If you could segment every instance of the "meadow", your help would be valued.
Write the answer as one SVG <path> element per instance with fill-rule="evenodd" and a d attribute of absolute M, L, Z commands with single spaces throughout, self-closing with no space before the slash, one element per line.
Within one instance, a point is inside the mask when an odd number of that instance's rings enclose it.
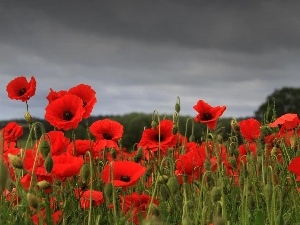
<path fill-rule="evenodd" d="M 35 122 L 30 112 L 30 99 L 35 93 L 37 82 L 33 76 L 28 80 L 23 75 L 8 82 L 6 90 L 10 99 L 19 101 L 25 108 L 25 117 L 30 131 L 24 143 L 24 129 L 16 122 L 8 122 L 0 132 L 0 190 L 2 194 L 0 201 L 0 224 L 11 225 L 71 224 L 156 225 L 295 225 L 300 223 L 300 213 L 299 182 L 300 178 L 299 135 L 299 119 L 297 114 L 289 113 L 277 117 L 274 109 L 268 109 L 262 122 L 252 118 L 237 120 L 232 118 L 230 131 L 224 139 L 219 125 L 226 106 L 213 106 L 201 99 L 193 104 L 196 116 L 186 119 L 184 128 L 182 129 L 180 98 L 177 96 L 174 106 L 174 113 L 171 117 L 159 114 L 155 109 L 151 115 L 151 123 L 141 131 L 141 139 L 130 148 L 122 146 L 124 128 L 122 124 L 109 118 L 100 119 L 86 125 L 86 139 L 76 137 L 76 130 L 82 121 L 87 121 L 97 101 L 95 92 L 92 87 L 86 84 L 80 84 L 67 90 L 50 91 L 47 97 L 49 103 L 45 108 L 45 119 L 54 128 L 47 132 L 41 122 Z M 204 126 L 201 133 L 194 133 L 197 124 Z M 72 136 L 67 136 L 65 132 L 70 132 Z"/>

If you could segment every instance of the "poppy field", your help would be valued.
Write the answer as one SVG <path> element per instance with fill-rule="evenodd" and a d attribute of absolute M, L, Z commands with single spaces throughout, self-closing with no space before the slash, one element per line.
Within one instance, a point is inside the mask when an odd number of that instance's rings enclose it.
<path fill-rule="evenodd" d="M 200 98 L 192 107 L 196 116 L 187 119 L 184 133 L 179 131 L 180 111 L 180 97 L 175 100 L 173 115 L 161 115 L 155 109 L 152 114 L 152 122 L 143 131 L 139 141 L 130 148 L 122 147 L 122 138 L 125 130 L 122 124 L 109 118 L 100 119 L 90 124 L 87 121 L 97 103 L 96 92 L 90 85 L 81 83 L 67 90 L 54 90 L 50 86 L 44 118 L 54 129 L 46 132 L 41 122 L 35 122 L 30 112 L 30 102 L 35 94 L 38 83 L 33 75 L 30 79 L 20 75 L 6 85 L 7 97 L 24 105 L 24 115 L 30 131 L 25 143 L 19 142 L 24 135 L 24 128 L 16 122 L 9 122 L 0 130 L 0 189 L 1 193 L 0 206 L 0 224 L 14 225 L 75 224 L 98 225 L 102 224 L 125 225 L 249 225 L 295 225 L 300 223 L 300 197 L 299 193 L 300 169 L 300 132 L 299 128 L 300 120 L 297 114 L 289 113 L 277 117 L 275 112 L 270 109 L 266 112 L 266 118 L 259 122 L 255 117 L 240 120 L 232 119 L 230 133 L 226 139 L 221 135 L 219 123 L 227 106 L 212 106 Z M 75 132 L 81 122 L 86 120 L 87 139 L 77 139 Z M 194 126 L 203 126 L 201 134 L 194 134 Z M 269 113 L 273 115 L 271 121 L 267 120 Z M 66 137 L 66 132 L 71 132 L 71 137 Z"/>

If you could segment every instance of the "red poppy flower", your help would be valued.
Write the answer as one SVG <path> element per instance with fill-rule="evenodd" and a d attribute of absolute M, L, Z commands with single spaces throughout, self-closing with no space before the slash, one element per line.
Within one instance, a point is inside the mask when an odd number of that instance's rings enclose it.
<path fill-rule="evenodd" d="M 8 143 L 17 141 L 17 139 L 23 135 L 23 127 L 18 125 L 16 122 L 11 122 L 7 124 L 4 129 L 4 141 L 8 142 Z"/>
<path fill-rule="evenodd" d="M 112 182 L 114 186 L 119 187 L 127 187 L 132 186 L 144 175 L 146 171 L 146 167 L 143 166 L 137 163 L 130 161 L 115 161 L 117 162 L 112 162 L 106 165 L 105 166 L 102 172 L 102 179 L 104 183 L 108 183 Z M 111 180 L 111 172 L 110 168 L 112 167 L 112 170 L 113 180 Z"/>
<path fill-rule="evenodd" d="M 29 82 L 27 81 L 26 77 L 22 76 L 21 76 L 14 79 L 7 84 L 6 89 L 9 98 L 16 100 L 20 100 L 24 102 L 28 100 L 33 96 L 35 95 L 36 87 L 36 81 L 34 77 L 32 76 Z"/>
<path fill-rule="evenodd" d="M 91 194 L 92 203 L 92 207 L 96 207 L 104 203 L 104 199 L 103 194 L 101 191 L 89 190 L 85 191 L 81 192 L 83 193 L 77 193 L 75 192 L 76 197 L 79 198 L 80 196 L 80 207 L 84 209 L 89 209 L 90 207 L 90 196 Z M 78 190 L 77 188 L 76 190 Z"/>
<path fill-rule="evenodd" d="M 299 125 L 300 121 L 297 114 L 296 114 L 289 113 L 285 114 L 276 119 L 275 121 L 269 124 L 270 127 L 274 127 L 281 126 L 281 129 L 288 130 L 296 128 Z"/>
<path fill-rule="evenodd" d="M 175 146 L 177 142 L 177 136 L 172 133 L 173 122 L 170 120 L 162 120 L 155 129 L 149 128 L 144 130 L 140 141 L 138 144 L 138 147 L 141 147 L 148 152 L 146 152 L 146 158 L 149 158 L 149 153 L 148 151 L 156 151 L 161 150 L 163 154 L 166 154 L 168 148 L 171 148 Z"/>
<path fill-rule="evenodd" d="M 70 138 L 65 137 L 64 132 L 60 131 L 51 131 L 47 133 L 46 138 L 50 140 L 51 150 L 51 152 L 52 156 L 57 155 L 59 155 L 65 152 L 70 142 Z"/>
<path fill-rule="evenodd" d="M 255 119 L 251 118 L 243 120 L 239 122 L 238 122 L 240 129 L 240 131 L 242 135 L 248 142 L 252 142 L 259 138 L 260 136 L 260 129 L 261 125 L 259 121 Z"/>
<path fill-rule="evenodd" d="M 215 129 L 217 123 L 217 119 L 221 116 L 226 109 L 226 106 L 219 106 L 213 107 L 211 106 L 207 103 L 202 100 L 199 100 L 196 105 L 193 106 L 193 107 L 198 113 L 196 117 L 193 119 L 197 122 L 207 124 L 208 128 L 213 129 Z"/>
<path fill-rule="evenodd" d="M 50 91 L 46 98 L 47 98 L 47 99 L 49 103 L 67 94 L 69 92 L 65 90 L 55 91 L 54 90 L 50 88 Z"/>
<path fill-rule="evenodd" d="M 91 155 L 93 153 L 95 145 L 95 142 L 91 140 L 84 140 L 78 139 L 74 141 L 76 142 L 75 143 L 71 142 L 67 147 L 67 152 L 68 154 L 76 156 L 85 155 L 87 151 L 90 151 Z M 74 147 L 74 143 L 75 145 L 75 149 L 73 149 Z"/>
<path fill-rule="evenodd" d="M 145 218 L 147 213 L 147 209 L 151 201 L 151 196 L 149 196 L 143 193 L 141 194 L 134 192 L 130 195 L 124 196 L 121 195 L 119 196 L 121 200 L 120 204 L 122 212 L 127 215 L 129 212 L 130 214 L 130 220 L 134 222 L 136 224 L 140 224 L 140 218 Z M 155 199 L 151 202 L 155 205 L 159 204 L 157 199 Z"/>
<path fill-rule="evenodd" d="M 83 166 L 84 160 L 81 158 L 69 155 L 63 154 L 61 155 L 52 157 L 53 161 L 53 168 L 51 173 L 55 176 L 62 180 L 67 177 L 71 177 L 77 175 L 80 171 L 82 164 Z"/>
<path fill-rule="evenodd" d="M 293 158 L 290 163 L 288 167 L 288 170 L 293 173 L 297 176 L 297 179 L 295 180 L 300 181 L 300 158 L 299 156 L 294 158 Z"/>
<path fill-rule="evenodd" d="M 118 143 L 124 132 L 123 127 L 119 122 L 108 119 L 104 119 L 102 120 L 98 120 L 93 123 L 90 127 L 89 129 L 92 135 L 96 137 L 97 144 L 96 149 L 101 151 L 105 148 L 114 148 L 115 150 L 119 150 Z"/>
<path fill-rule="evenodd" d="M 69 89 L 68 93 L 76 95 L 82 99 L 83 101 L 83 107 L 85 110 L 84 115 L 83 113 L 83 118 L 88 118 L 90 115 L 96 102 L 97 102 L 96 96 L 96 92 L 91 88 L 91 86 L 84 84 L 80 84 L 76 86 L 70 89 Z"/>
<path fill-rule="evenodd" d="M 47 225 L 48 223 L 46 221 L 46 209 L 42 209 L 37 213 L 32 216 L 31 219 L 34 225 L 38 225 L 42 224 Z M 60 223 L 62 219 L 62 213 L 64 213 L 60 210 L 53 212 L 51 216 L 52 222 L 51 224 L 55 225 Z"/>
<path fill-rule="evenodd" d="M 45 119 L 52 125 L 58 129 L 60 129 L 67 130 L 76 128 L 81 120 L 82 120 L 82 116 L 84 112 L 84 108 L 82 106 L 83 104 L 82 99 L 75 95 L 69 95 L 69 94 L 61 97 L 49 103 L 47 107 L 46 108 Z"/>
<path fill-rule="evenodd" d="M 194 179 L 198 177 L 200 171 L 202 171 L 202 168 L 206 158 L 205 148 L 201 146 L 197 145 L 191 144 L 192 148 L 186 154 L 182 155 L 180 155 L 178 160 L 176 162 L 176 167 L 175 174 L 176 174 L 178 178 L 180 183 L 183 183 L 182 176 L 182 175 L 186 175 L 188 178 L 188 183 L 191 183 Z"/>
<path fill-rule="evenodd" d="M 250 154 L 252 154 L 254 158 L 255 157 L 257 156 L 257 144 L 255 142 L 251 142 L 251 143 L 242 144 L 238 146 L 239 155 L 237 160 L 239 164 L 240 164 L 242 160 L 245 164 L 247 160 L 246 156 Z"/>

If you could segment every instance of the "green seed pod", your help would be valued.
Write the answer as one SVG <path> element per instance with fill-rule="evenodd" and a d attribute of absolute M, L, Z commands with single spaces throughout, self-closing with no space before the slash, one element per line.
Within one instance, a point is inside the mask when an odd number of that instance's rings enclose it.
<path fill-rule="evenodd" d="M 264 195 L 267 200 L 271 198 L 272 194 L 272 188 L 270 184 L 271 183 L 267 183 L 263 189 L 263 193 Z"/>
<path fill-rule="evenodd" d="M 45 168 L 48 173 L 51 173 L 53 166 L 53 161 L 51 156 L 49 155 L 48 155 L 44 163 Z"/>
<path fill-rule="evenodd" d="M 168 180 L 168 176 L 166 175 L 162 175 L 158 177 L 158 183 L 163 184 L 167 183 Z"/>
<path fill-rule="evenodd" d="M 138 163 L 143 157 L 143 152 L 142 148 L 139 148 L 137 153 L 136 154 L 133 159 L 134 161 L 134 162 Z"/>
<path fill-rule="evenodd" d="M 157 126 L 157 122 L 154 120 L 152 120 L 151 125 L 152 129 L 155 129 Z"/>
<path fill-rule="evenodd" d="M 33 119 L 30 113 L 27 111 L 24 115 L 24 117 L 26 121 L 27 122 L 31 124 L 33 123 Z"/>
<path fill-rule="evenodd" d="M 9 176 L 8 170 L 3 160 L 0 160 L 0 193 L 1 193 L 5 190 L 6 186 Z"/>
<path fill-rule="evenodd" d="M 8 156 L 9 161 L 12 166 L 19 169 L 23 169 L 23 162 L 21 158 L 20 157 L 9 153 Z"/>
<path fill-rule="evenodd" d="M 40 142 L 38 148 L 40 152 L 42 155 L 43 159 L 46 159 L 50 151 L 50 145 L 48 141 L 44 139 L 40 140 Z"/>
<path fill-rule="evenodd" d="M 168 191 L 168 189 L 166 185 L 161 185 L 160 188 L 160 196 L 162 201 L 166 201 L 167 200 L 169 196 Z"/>
<path fill-rule="evenodd" d="M 88 164 L 84 163 L 81 168 L 80 171 L 80 176 L 82 180 L 83 183 L 86 183 L 89 178 L 90 174 L 90 169 Z"/>
<path fill-rule="evenodd" d="M 38 181 L 37 186 L 41 189 L 46 189 L 51 187 L 51 183 L 47 182 L 49 181 L 43 180 L 39 182 Z"/>
<path fill-rule="evenodd" d="M 168 180 L 167 183 L 168 188 L 169 188 L 171 196 L 172 195 L 176 195 L 180 188 L 180 185 L 176 177 L 175 176 L 171 176 Z"/>
<path fill-rule="evenodd" d="M 110 199 L 112 198 L 113 191 L 113 187 L 112 183 L 107 183 L 104 187 L 104 192 L 105 198 L 109 200 Z"/>
<path fill-rule="evenodd" d="M 179 113 L 181 108 L 179 103 L 176 103 L 175 106 L 175 112 Z"/>
<path fill-rule="evenodd" d="M 29 206 L 35 209 L 37 209 L 39 204 L 38 198 L 33 194 L 29 193 L 27 193 L 27 201 Z"/>

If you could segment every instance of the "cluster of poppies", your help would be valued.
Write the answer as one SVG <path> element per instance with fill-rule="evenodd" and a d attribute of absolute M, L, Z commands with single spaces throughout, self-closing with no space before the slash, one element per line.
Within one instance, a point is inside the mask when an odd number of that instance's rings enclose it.
<path fill-rule="evenodd" d="M 136 149 L 131 152 L 124 151 L 120 146 L 120 141 L 123 135 L 124 129 L 120 123 L 107 118 L 93 122 L 89 127 L 91 138 L 87 140 L 76 139 L 72 140 L 66 137 L 64 132 L 71 129 L 76 129 L 81 121 L 89 117 L 97 100 L 96 93 L 90 85 L 80 84 L 67 90 L 54 91 L 52 88 L 47 96 L 48 104 L 45 108 L 45 119 L 53 126 L 53 130 L 46 133 L 35 143 L 31 149 L 22 149 L 17 145 L 17 141 L 23 134 L 23 128 L 15 122 L 8 123 L 2 131 L 4 146 L 1 157 L 9 169 L 10 176 L 13 180 L 17 179 L 16 169 L 24 170 L 19 180 L 22 187 L 29 192 L 41 187 L 46 193 L 52 193 L 52 185 L 58 181 L 62 184 L 75 176 L 80 182 L 89 183 L 84 176 L 84 170 L 91 160 L 105 162 L 100 174 L 95 174 L 95 179 L 101 179 L 104 185 L 111 185 L 116 188 L 126 189 L 135 186 L 143 177 L 148 186 L 153 184 L 150 176 L 144 176 L 150 171 L 146 166 L 153 161 L 158 162 L 171 154 L 174 160 L 174 174 L 168 174 L 176 177 L 179 184 L 197 182 L 206 170 L 216 171 L 219 165 L 223 166 L 228 176 L 233 177 L 237 185 L 241 167 L 247 162 L 247 156 L 257 157 L 258 142 L 263 138 L 267 155 L 276 154 L 279 163 L 282 159 L 279 141 L 296 148 L 295 141 L 299 134 L 298 128 L 300 121 L 297 114 L 286 114 L 266 126 L 271 130 L 270 134 L 262 134 L 263 125 L 255 119 L 251 118 L 240 121 L 233 121 L 231 129 L 243 138 L 243 143 L 238 145 L 236 152 L 230 152 L 223 143 L 210 140 L 207 136 L 206 141 L 201 143 L 186 137 L 174 129 L 174 120 L 164 119 L 144 130 Z M 121 208 L 124 214 L 131 213 L 131 220 L 138 225 L 140 216 L 145 217 L 149 202 L 159 206 L 159 199 L 152 199 L 148 194 L 135 192 L 127 195 L 120 195 Z M 15 100 L 20 100 L 27 103 L 30 98 L 35 95 L 36 87 L 36 81 L 33 76 L 28 82 L 25 76 L 20 76 L 8 83 L 7 88 L 8 97 Z M 194 122 L 206 124 L 207 128 L 211 130 L 216 129 L 218 119 L 226 109 L 226 106 L 212 106 L 200 99 L 194 106 L 196 114 Z M 105 196 L 101 190 L 81 189 L 75 189 L 74 194 L 82 209 L 101 206 L 105 201 Z M 291 160 L 288 168 L 291 172 L 295 173 L 300 181 L 300 157 L 296 157 Z M 63 213 L 60 207 L 54 207 L 52 213 L 53 221 L 58 223 Z M 7 199 L 18 203 L 20 196 L 13 195 L 13 190 L 3 190 Z M 38 219 L 43 217 L 45 212 L 41 211 L 40 216 L 33 214 L 32 219 L 35 224 L 39 224 Z"/>

